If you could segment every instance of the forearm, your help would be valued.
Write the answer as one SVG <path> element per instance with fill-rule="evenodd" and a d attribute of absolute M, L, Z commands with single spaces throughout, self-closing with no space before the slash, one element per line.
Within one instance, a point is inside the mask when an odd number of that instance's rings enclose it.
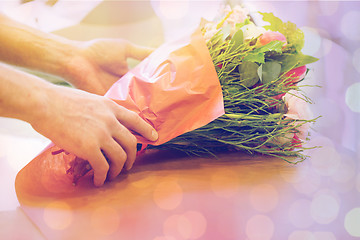
<path fill-rule="evenodd" d="M 47 94 L 48 90 L 53 88 L 52 84 L 46 82 L 32 75 L 19 71 L 0 63 L 0 116 L 15 118 L 32 123 L 36 121 L 38 117 L 43 115 L 47 112 L 46 108 L 49 94 Z"/>
<path fill-rule="evenodd" d="M 14 65 L 33 69 L 67 78 L 67 65 L 74 57 L 77 54 L 78 48 L 75 41 L 71 41 L 48 33 L 44 33 L 36 29 L 34 29 L 14 21 L 1 14 L 0 15 L 0 61 L 2 61 Z"/>

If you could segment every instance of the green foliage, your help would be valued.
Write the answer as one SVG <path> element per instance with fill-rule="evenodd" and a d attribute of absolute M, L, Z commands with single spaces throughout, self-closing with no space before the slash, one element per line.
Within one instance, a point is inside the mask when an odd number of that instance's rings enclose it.
<path fill-rule="evenodd" d="M 293 23 L 288 21 L 289 22 L 284 23 L 282 20 L 277 17 L 275 17 L 273 13 L 261 13 L 264 21 L 270 23 L 270 25 L 264 26 L 264 28 L 273 31 L 277 31 L 281 33 L 286 37 L 288 44 L 292 45 L 296 50 L 296 51 L 300 52 L 304 45 L 304 35 L 302 31 Z"/>
<path fill-rule="evenodd" d="M 250 61 L 260 63 L 265 63 L 265 53 L 268 52 L 280 52 L 281 54 L 282 48 L 282 47 L 284 43 L 280 41 L 273 41 L 265 45 L 254 49 L 250 52 L 247 55 L 243 60 L 246 61 Z"/>
<path fill-rule="evenodd" d="M 281 70 L 281 65 L 277 62 L 273 61 L 275 62 L 267 62 L 263 64 L 258 68 L 258 74 L 262 83 L 264 84 L 269 83 L 275 81 L 279 77 Z"/>
<path fill-rule="evenodd" d="M 253 86 L 259 81 L 259 77 L 257 72 L 259 67 L 256 63 L 247 61 L 245 61 L 238 66 L 239 76 L 240 81 L 239 84 L 243 85 L 243 86 L 248 88 Z"/>
<path fill-rule="evenodd" d="M 299 157 L 301 162 L 305 157 L 303 153 L 304 147 L 295 146 L 292 137 L 302 125 L 316 121 L 316 119 L 306 120 L 293 120 L 285 118 L 286 108 L 285 101 L 274 97 L 295 90 L 299 90 L 299 86 L 288 84 L 288 78 L 284 77 L 284 73 L 290 70 L 316 61 L 316 58 L 302 54 L 301 49 L 304 43 L 303 33 L 291 22 L 284 23 L 271 13 L 262 13 L 264 20 L 270 23 L 266 28 L 273 31 L 278 31 L 284 34 L 289 44 L 285 47 L 282 41 L 273 41 L 263 46 L 257 45 L 257 39 L 244 40 L 243 33 L 240 27 L 250 23 L 249 19 L 236 25 L 237 31 L 232 35 L 224 20 L 231 15 L 226 16 L 218 25 L 220 29 L 210 40 L 207 44 L 223 91 L 225 114 L 207 125 L 193 131 L 184 134 L 160 146 L 150 146 L 154 148 L 172 148 L 187 152 L 188 154 L 201 155 L 205 153 L 214 155 L 219 151 L 245 150 L 250 153 L 260 153 L 280 157 L 289 162 L 288 156 Z M 304 100 L 311 102 L 305 96 Z M 288 141 L 278 141 L 284 138 Z"/>

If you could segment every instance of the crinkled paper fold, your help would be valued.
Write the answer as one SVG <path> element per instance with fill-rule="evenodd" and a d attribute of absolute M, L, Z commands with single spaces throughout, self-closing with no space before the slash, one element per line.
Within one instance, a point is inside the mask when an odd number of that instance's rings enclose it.
<path fill-rule="evenodd" d="M 135 112 L 152 125 L 159 132 L 159 139 L 155 142 L 150 142 L 138 135 L 138 143 L 160 145 L 184 133 L 203 126 L 225 113 L 221 87 L 206 44 L 199 29 L 194 32 L 176 41 L 164 44 L 115 83 L 105 95 L 121 105 Z M 19 192 L 25 191 L 29 194 L 58 193 L 74 191 L 73 176 L 68 171 L 76 157 L 51 144 L 25 167 L 19 173 L 16 180 L 16 189 L 19 197 Z"/>

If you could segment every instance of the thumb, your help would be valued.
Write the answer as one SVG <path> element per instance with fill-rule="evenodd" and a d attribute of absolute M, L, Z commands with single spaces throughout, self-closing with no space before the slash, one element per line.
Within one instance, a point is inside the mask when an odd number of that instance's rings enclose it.
<path fill-rule="evenodd" d="M 152 48 L 141 46 L 130 43 L 129 43 L 127 47 L 127 57 L 133 58 L 138 60 L 142 60 L 145 58 L 155 50 Z"/>

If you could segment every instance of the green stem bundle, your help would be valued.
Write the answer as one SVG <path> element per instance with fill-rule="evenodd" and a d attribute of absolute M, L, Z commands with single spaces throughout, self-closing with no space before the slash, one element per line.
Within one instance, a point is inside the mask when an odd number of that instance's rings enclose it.
<path fill-rule="evenodd" d="M 285 76 L 288 71 L 300 66 L 316 61 L 314 57 L 303 55 L 300 50 L 303 39 L 302 32 L 290 23 L 283 23 L 277 18 L 270 14 L 263 14 L 265 19 L 271 23 L 276 21 L 276 26 L 270 25 L 268 29 L 282 31 L 287 38 L 292 40 L 284 48 L 284 43 L 280 41 L 273 41 L 263 46 L 257 45 L 257 38 L 244 41 L 242 29 L 238 29 L 232 36 L 224 33 L 224 19 L 217 26 L 223 27 L 207 42 L 210 55 L 216 70 L 223 92 L 225 114 L 208 124 L 200 128 L 184 134 L 160 146 L 151 146 L 147 148 L 164 149 L 173 149 L 180 150 L 189 154 L 200 156 L 206 154 L 215 155 L 224 151 L 245 151 L 251 154 L 258 153 L 279 157 L 289 162 L 298 162 L 304 160 L 305 141 L 294 137 L 300 134 L 301 127 L 315 122 L 317 118 L 313 119 L 292 119 L 287 117 L 288 110 L 284 99 L 275 97 L 288 93 L 292 90 L 300 91 L 298 84 L 288 84 L 292 76 Z M 261 77 L 265 70 L 270 75 L 278 71 L 273 79 L 265 81 Z M 304 95 L 300 98 L 308 103 L 312 103 L 310 99 Z M 290 161 L 288 157 L 295 157 L 296 161 Z M 242 26 L 250 21 L 248 20 L 240 26 Z"/>

